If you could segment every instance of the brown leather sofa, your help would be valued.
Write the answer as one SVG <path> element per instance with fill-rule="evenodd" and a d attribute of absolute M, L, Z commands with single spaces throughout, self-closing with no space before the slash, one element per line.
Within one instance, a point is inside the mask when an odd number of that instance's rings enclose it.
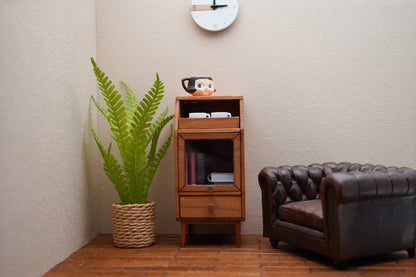
<path fill-rule="evenodd" d="M 407 250 L 410 257 L 415 257 L 416 233 L 416 171 L 406 167 L 387 167 L 379 165 L 348 163 L 325 163 L 306 166 L 292 166 L 266 167 L 259 173 L 258 178 L 262 193 L 263 235 L 270 238 L 271 243 L 275 248 L 282 241 L 323 255 L 332 259 L 335 265 L 345 267 L 347 260 L 379 254 L 402 250 Z"/>

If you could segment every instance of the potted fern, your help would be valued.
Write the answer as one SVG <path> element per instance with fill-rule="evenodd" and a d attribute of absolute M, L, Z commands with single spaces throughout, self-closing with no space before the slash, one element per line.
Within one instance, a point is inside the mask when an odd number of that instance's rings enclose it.
<path fill-rule="evenodd" d="M 152 87 L 139 102 L 131 89 L 123 81 L 122 83 L 126 91 L 125 101 L 123 101 L 121 95 L 104 72 L 100 70 L 93 58 L 90 58 L 101 93 L 106 103 L 106 108 L 99 105 L 92 95 L 91 100 L 108 122 L 112 132 L 112 137 L 116 144 L 121 161 L 119 162 L 112 152 L 112 143 L 105 149 L 95 131 L 91 122 L 91 131 L 104 161 L 104 171 L 118 192 L 121 202 L 112 205 L 113 234 L 113 242 L 116 247 L 144 247 L 155 243 L 155 203 L 147 201 L 148 191 L 160 162 L 165 155 L 172 139 L 172 123 L 170 134 L 166 140 L 159 146 L 159 138 L 162 130 L 175 115 L 168 115 L 168 107 L 154 120 L 153 120 L 163 96 L 164 87 L 156 72 L 156 79 Z"/>

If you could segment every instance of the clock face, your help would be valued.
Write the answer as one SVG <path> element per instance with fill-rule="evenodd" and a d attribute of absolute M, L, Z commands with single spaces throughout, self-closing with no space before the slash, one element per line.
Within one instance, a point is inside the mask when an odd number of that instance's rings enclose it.
<path fill-rule="evenodd" d="M 237 0 L 192 0 L 191 9 L 191 14 L 194 21 L 202 28 L 209 31 L 220 31 L 228 27 L 233 23 L 237 16 L 238 12 L 238 5 Z"/>

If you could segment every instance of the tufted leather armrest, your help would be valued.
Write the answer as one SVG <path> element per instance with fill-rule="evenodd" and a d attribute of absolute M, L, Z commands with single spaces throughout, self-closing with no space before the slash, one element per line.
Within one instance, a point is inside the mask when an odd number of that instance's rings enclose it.
<path fill-rule="evenodd" d="M 322 208 L 324 220 L 324 229 L 329 241 L 329 255 L 336 260 L 344 260 L 359 256 L 381 253 L 387 249 L 395 250 L 400 249 L 415 249 L 416 230 L 415 226 L 416 216 L 416 204 L 415 200 L 416 190 L 416 171 L 408 168 L 398 168 L 392 167 L 384 170 L 365 172 L 356 171 L 330 174 L 322 183 Z M 413 245 L 411 247 L 404 245 Z"/>

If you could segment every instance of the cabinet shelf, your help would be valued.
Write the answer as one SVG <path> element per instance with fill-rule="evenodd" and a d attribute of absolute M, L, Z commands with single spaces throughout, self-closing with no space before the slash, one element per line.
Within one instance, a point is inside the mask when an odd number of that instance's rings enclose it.
<path fill-rule="evenodd" d="M 221 128 L 217 129 L 180 129 L 179 128 L 178 133 L 184 133 L 182 134 L 191 133 L 207 133 L 205 134 L 214 133 L 240 133 L 241 131 L 241 129 L 237 128 Z"/>
<path fill-rule="evenodd" d="M 239 128 L 240 119 L 239 115 L 234 117 L 212 118 L 179 118 L 178 123 L 178 129 L 210 129 L 233 128 Z"/>

